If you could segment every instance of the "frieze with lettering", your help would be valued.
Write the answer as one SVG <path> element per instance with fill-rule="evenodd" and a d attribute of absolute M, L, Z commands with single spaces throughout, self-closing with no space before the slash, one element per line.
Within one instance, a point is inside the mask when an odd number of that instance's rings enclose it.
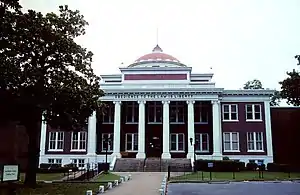
<path fill-rule="evenodd" d="M 181 98 L 185 99 L 186 98 L 193 98 L 193 95 L 191 94 L 121 94 L 119 95 L 115 95 L 115 98 L 118 99 L 153 99 L 168 98 L 172 99 Z"/>

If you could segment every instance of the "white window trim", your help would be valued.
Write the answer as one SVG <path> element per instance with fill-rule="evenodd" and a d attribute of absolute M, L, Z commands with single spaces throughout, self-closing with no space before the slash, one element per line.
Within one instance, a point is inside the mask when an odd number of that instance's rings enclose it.
<path fill-rule="evenodd" d="M 108 120 L 110 121 L 105 121 L 105 115 L 103 115 L 102 125 L 103 124 L 114 124 L 114 106 L 111 104 L 109 104 L 107 109 L 107 113 L 106 113 L 108 116 Z"/>
<path fill-rule="evenodd" d="M 262 111 L 261 104 L 246 104 L 245 106 L 246 122 L 261 122 L 262 120 Z M 260 119 L 255 119 L 255 107 L 256 105 L 259 106 L 260 112 Z M 251 105 L 251 109 L 252 107 L 251 111 L 252 115 L 252 119 L 247 119 L 247 112 L 248 114 L 247 110 L 247 106 L 250 105 Z"/>
<path fill-rule="evenodd" d="M 138 121 L 137 121 L 133 121 L 135 120 L 135 115 L 138 115 L 136 116 L 139 117 L 138 114 L 139 111 L 137 110 L 137 113 L 135 113 L 136 108 L 138 109 L 138 105 L 136 102 L 127 102 L 126 106 L 126 110 L 127 112 L 130 111 L 132 113 L 131 118 L 128 122 L 128 118 L 129 119 L 127 114 L 126 116 L 126 122 L 124 123 L 129 124 L 138 124 Z M 137 120 L 139 119 L 137 117 Z"/>
<path fill-rule="evenodd" d="M 168 120 L 170 121 L 170 124 L 184 124 L 185 119 L 184 115 L 185 116 L 183 113 L 182 117 L 183 115 L 183 121 L 179 121 L 179 114 L 180 110 L 178 109 L 182 108 L 184 113 L 184 105 L 180 104 L 179 102 L 175 102 L 175 104 L 170 104 L 170 110 L 171 112 L 172 108 L 175 108 L 176 115 L 175 116 L 175 121 Z M 171 113 L 170 116 L 168 117 L 171 117 Z"/>
<path fill-rule="evenodd" d="M 169 142 L 170 146 L 169 146 L 170 148 L 170 152 L 175 153 L 180 153 L 185 152 L 185 134 L 183 133 L 171 133 L 169 138 L 170 140 L 170 144 Z M 171 146 L 172 142 L 171 137 L 172 135 L 176 135 L 176 150 L 171 150 L 172 147 Z M 178 147 L 179 143 L 178 145 L 179 141 L 178 143 L 179 137 L 178 139 L 179 135 L 182 135 L 183 137 L 183 148 L 182 150 L 178 150 Z"/>
<path fill-rule="evenodd" d="M 240 152 L 240 147 L 239 136 L 239 132 L 223 132 L 223 144 L 224 152 Z M 230 148 L 231 148 L 230 150 L 226 150 L 225 147 L 225 134 L 229 134 L 230 136 L 230 141 L 229 139 L 230 143 Z M 234 150 L 232 149 L 233 147 L 233 138 L 232 134 L 237 134 L 238 149 Z"/>
<path fill-rule="evenodd" d="M 60 131 L 52 132 L 54 131 L 50 132 L 49 132 L 48 136 L 49 135 L 48 145 L 49 143 L 48 147 L 48 151 L 62 152 L 64 149 L 64 132 Z M 50 149 L 50 144 L 51 146 L 50 142 L 52 141 L 51 138 L 51 133 L 55 133 L 55 149 Z M 61 133 L 62 133 L 62 149 L 57 149 L 58 145 L 58 134 Z"/>
<path fill-rule="evenodd" d="M 264 152 L 264 138 L 263 134 L 264 136 L 263 132 L 247 132 L 247 152 Z M 258 150 L 256 149 L 257 145 L 257 140 L 256 138 L 258 133 L 262 134 L 261 135 L 262 150 Z M 254 150 L 249 150 L 248 145 L 249 147 L 249 133 L 253 133 L 253 140 L 254 146 Z"/>
<path fill-rule="evenodd" d="M 85 167 L 85 159 L 80 159 L 82 158 L 76 159 L 78 158 L 73 158 L 69 161 L 72 161 L 69 163 L 74 164 L 78 167 L 79 170 L 84 169 L 85 169 L 86 165 Z M 79 164 L 82 164 L 78 162 L 80 161 L 78 160 L 83 160 L 83 164 L 84 166 L 83 167 L 79 167 Z M 74 162 L 75 160 L 75 164 Z"/>
<path fill-rule="evenodd" d="M 57 164 L 62 165 L 62 159 L 54 158 L 48 158 L 48 165 L 49 164 Z M 50 163 L 49 161 L 53 161 L 53 163 Z"/>
<path fill-rule="evenodd" d="M 104 136 L 107 135 L 108 135 L 108 138 L 111 138 L 112 137 L 113 138 L 113 133 L 102 133 L 101 138 L 102 136 L 101 143 L 101 152 L 106 152 L 106 150 L 104 148 Z M 111 141 L 111 143 L 108 148 L 107 152 L 113 152 L 113 139 Z"/>
<path fill-rule="evenodd" d="M 207 133 L 195 133 L 195 137 L 197 137 L 198 134 L 200 139 L 199 141 L 198 139 L 198 143 L 200 147 L 200 150 L 195 150 L 195 152 L 203 153 L 208 152 L 209 152 L 209 134 Z M 208 136 L 207 137 L 207 150 L 203 150 L 202 147 L 203 134 L 204 135 Z"/>
<path fill-rule="evenodd" d="M 71 137 L 71 147 L 70 151 L 73 152 L 85 152 L 87 147 L 87 132 L 85 131 L 81 131 L 77 132 L 72 132 Z M 73 149 L 73 135 L 74 133 L 78 133 L 78 138 L 77 143 L 78 147 L 77 149 Z M 80 148 L 81 134 L 82 133 L 86 134 L 85 135 L 85 149 L 78 149 Z"/>
<path fill-rule="evenodd" d="M 222 107 L 222 118 L 224 122 L 237 122 L 239 121 L 238 112 L 238 105 L 236 104 L 223 104 Z M 234 112 L 232 112 L 232 106 L 235 106 L 236 107 L 236 111 L 237 119 L 232 119 L 231 116 L 232 118 L 232 113 L 236 113 Z M 225 119 L 225 112 L 226 114 L 225 110 L 225 106 L 228 106 L 229 108 L 229 113 L 228 111 L 229 117 L 229 119 Z"/>
<path fill-rule="evenodd" d="M 138 133 L 126 133 L 125 136 L 125 151 L 128 152 L 137 152 L 138 150 L 139 149 L 135 150 L 134 149 L 135 142 L 133 141 L 135 141 L 134 138 L 135 135 L 138 135 Z M 132 143 L 131 144 L 131 148 L 133 149 L 129 150 L 127 148 L 127 142 L 128 136 L 131 136 Z M 136 141 L 138 142 L 138 138 Z"/>
<path fill-rule="evenodd" d="M 157 109 L 160 108 L 161 108 L 161 110 L 163 113 L 163 109 L 162 104 L 160 104 L 157 102 L 153 102 L 153 104 L 149 104 L 148 107 L 148 124 L 162 124 L 163 122 L 163 120 L 159 121 L 161 122 L 157 121 Z M 154 120 L 156 121 L 150 121 L 150 117 L 149 112 L 151 112 L 152 109 L 154 112 Z M 163 118 L 163 114 L 162 112 L 161 114 L 161 118 Z"/>

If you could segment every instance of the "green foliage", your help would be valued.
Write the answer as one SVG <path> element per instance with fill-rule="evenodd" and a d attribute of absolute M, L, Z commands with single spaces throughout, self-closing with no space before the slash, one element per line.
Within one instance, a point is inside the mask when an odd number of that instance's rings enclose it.
<path fill-rule="evenodd" d="M 282 99 L 280 91 L 277 91 L 277 89 L 271 97 L 271 100 L 270 105 L 273 106 L 279 106 L 279 105 L 281 101 L 281 97 Z"/>
<path fill-rule="evenodd" d="M 281 85 L 281 89 L 282 89 L 280 96 L 281 94 L 282 98 L 287 99 L 287 103 L 296 106 L 300 106 L 300 74 L 298 71 L 294 70 L 291 72 L 287 72 L 288 77 L 284 80 L 278 83 L 282 84 Z"/>
<path fill-rule="evenodd" d="M 29 121 L 39 121 L 41 118 L 41 113 L 44 113 L 46 122 L 54 127 L 60 127 L 65 130 L 80 127 L 86 124 L 87 117 L 91 115 L 94 110 L 98 110 L 100 106 L 98 100 L 103 94 L 99 87 L 99 77 L 95 75 L 91 66 L 93 53 L 77 44 L 74 40 L 77 37 L 85 34 L 85 26 L 88 24 L 78 10 L 74 11 L 68 9 L 68 6 L 59 6 L 60 14 L 50 13 L 44 15 L 31 9 L 26 13 L 11 11 L 6 11 L 1 26 L 2 35 L 3 39 L 0 40 L 1 50 L 0 67 L 1 65 L 0 90 L 1 97 L 0 106 L 2 113 L 1 117 L 2 121 L 18 121 L 24 124 Z"/>
<path fill-rule="evenodd" d="M 245 83 L 243 88 L 246 89 L 263 89 L 261 81 L 257 79 L 255 79 L 251 81 L 248 81 Z"/>

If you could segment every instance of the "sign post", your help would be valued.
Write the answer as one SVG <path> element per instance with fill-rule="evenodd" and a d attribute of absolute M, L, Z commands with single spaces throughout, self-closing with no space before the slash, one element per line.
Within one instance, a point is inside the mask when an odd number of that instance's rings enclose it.
<path fill-rule="evenodd" d="M 213 163 L 211 161 L 209 164 L 208 162 L 208 167 L 210 171 L 210 180 L 212 180 L 212 173 Z"/>

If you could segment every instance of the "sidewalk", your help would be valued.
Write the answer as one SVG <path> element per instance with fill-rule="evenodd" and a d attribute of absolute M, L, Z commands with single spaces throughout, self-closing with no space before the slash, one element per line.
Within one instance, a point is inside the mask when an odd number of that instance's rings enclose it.
<path fill-rule="evenodd" d="M 132 178 L 133 179 L 129 181 L 121 184 L 121 185 L 106 192 L 105 194 L 110 195 L 121 195 L 119 194 L 126 195 L 158 195 L 159 193 L 159 189 L 165 173 L 161 172 L 135 172 L 129 173 L 119 172 L 115 172 L 115 174 L 122 175 L 120 176 L 131 174 Z"/>

